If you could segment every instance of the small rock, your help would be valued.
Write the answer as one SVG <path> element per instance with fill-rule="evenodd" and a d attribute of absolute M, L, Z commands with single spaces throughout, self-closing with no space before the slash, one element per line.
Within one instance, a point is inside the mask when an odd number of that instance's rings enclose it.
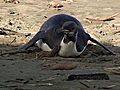
<path fill-rule="evenodd" d="M 20 30 L 21 30 L 21 27 L 19 26 L 16 27 Z"/>
<path fill-rule="evenodd" d="M 21 2 L 18 0 L 4 0 L 5 3 L 12 3 L 17 4 Z"/>
<path fill-rule="evenodd" d="M 20 14 L 15 11 L 11 11 L 10 9 L 9 14 L 12 15 L 18 15 Z"/>
<path fill-rule="evenodd" d="M 3 64 L 2 66 L 7 66 Z"/>
<path fill-rule="evenodd" d="M 60 8 L 64 6 L 59 2 L 57 1 L 52 1 L 48 4 L 49 8 L 51 7 L 56 8 Z"/>
<path fill-rule="evenodd" d="M 61 2 L 65 4 L 67 3 L 70 4 L 75 1 L 71 0 L 65 0 Z"/>
<path fill-rule="evenodd" d="M 15 14 L 15 12 L 10 12 L 10 14 Z"/>
<path fill-rule="evenodd" d="M 31 33 L 27 33 L 26 35 L 25 33 L 25 37 L 31 36 Z"/>
<path fill-rule="evenodd" d="M 108 34 L 107 33 L 102 31 L 98 31 L 100 34 L 104 36 Z"/>
<path fill-rule="evenodd" d="M 15 22 L 11 20 L 9 21 L 9 25 L 11 25 L 15 24 Z"/>
<path fill-rule="evenodd" d="M 44 18 L 47 18 L 47 16 L 44 16 Z"/>
<path fill-rule="evenodd" d="M 17 0 L 16 0 L 14 2 L 14 4 L 17 4 L 21 2 Z"/>

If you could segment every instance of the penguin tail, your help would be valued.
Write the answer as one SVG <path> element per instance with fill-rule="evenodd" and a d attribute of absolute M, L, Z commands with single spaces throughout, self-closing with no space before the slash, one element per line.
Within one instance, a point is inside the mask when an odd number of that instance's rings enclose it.
<path fill-rule="evenodd" d="M 89 40 L 92 41 L 92 42 L 97 44 L 102 47 L 106 50 L 112 55 L 117 55 L 115 53 L 105 46 L 93 38 L 91 36 Z"/>

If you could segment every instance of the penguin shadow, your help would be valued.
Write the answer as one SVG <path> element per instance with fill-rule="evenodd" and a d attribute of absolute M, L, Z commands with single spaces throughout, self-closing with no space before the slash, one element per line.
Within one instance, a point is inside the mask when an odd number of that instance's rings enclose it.
<path fill-rule="evenodd" d="M 90 59 L 94 59 L 92 58 L 96 59 L 97 62 L 97 59 L 102 57 L 106 59 L 107 62 L 107 59 L 105 58 L 109 58 L 109 60 L 113 60 L 114 57 L 119 57 L 120 53 L 120 47 L 112 45 L 113 44 L 105 43 L 104 43 L 102 44 L 116 54 L 114 55 L 112 55 L 107 51 L 103 48 L 101 46 L 92 44 L 88 44 L 86 48 L 81 54 L 80 56 L 76 57 L 66 57 L 68 58 L 64 57 L 60 57 L 57 53 L 55 56 L 50 56 L 50 52 L 46 51 L 42 51 L 42 49 L 38 54 L 38 58 L 45 58 L 43 57 L 52 58 L 53 57 L 62 59 L 63 58 L 67 59 L 72 58 L 74 59 L 77 58 L 81 60 L 81 59 L 85 59 L 89 58 Z"/>

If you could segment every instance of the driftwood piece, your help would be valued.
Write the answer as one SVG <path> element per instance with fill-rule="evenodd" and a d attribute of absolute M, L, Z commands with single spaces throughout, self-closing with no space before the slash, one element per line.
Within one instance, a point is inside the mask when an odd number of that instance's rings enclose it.
<path fill-rule="evenodd" d="M 70 70 L 74 69 L 79 65 L 76 63 L 60 63 L 62 64 L 58 63 L 60 64 L 56 64 L 51 67 L 52 70 Z"/>
<path fill-rule="evenodd" d="M 11 90 L 13 90 L 13 89 L 12 88 L 16 88 L 17 89 L 14 89 L 15 90 L 27 90 L 22 88 L 17 88 L 24 85 L 25 84 L 15 84 L 5 85 L 0 84 L 0 88 L 9 88 Z M 52 86 L 54 84 L 50 83 L 29 83 L 31 84 L 26 84 L 25 85 L 30 86 Z"/>
<path fill-rule="evenodd" d="M 9 82 L 22 84 L 25 84 L 29 83 L 29 80 L 9 80 L 5 82 Z"/>
<path fill-rule="evenodd" d="M 112 88 L 118 85 L 111 85 L 107 86 L 99 87 L 99 89 L 109 89 L 114 90 Z"/>
<path fill-rule="evenodd" d="M 73 74 L 69 75 L 67 80 L 69 81 L 74 80 L 109 80 L 109 76 L 105 73 L 89 73 L 91 74 L 87 73 L 89 74 Z"/>
<path fill-rule="evenodd" d="M 86 19 L 88 19 L 90 21 L 110 21 L 115 19 L 113 18 L 119 14 L 120 13 L 117 13 L 110 16 L 102 17 L 94 17 L 96 18 L 90 17 L 86 17 Z"/>
<path fill-rule="evenodd" d="M 26 85 L 33 86 L 52 86 L 54 84 L 50 83 L 34 83 L 36 84 L 32 83 L 34 84 L 30 83 L 32 84 L 28 84 Z"/>

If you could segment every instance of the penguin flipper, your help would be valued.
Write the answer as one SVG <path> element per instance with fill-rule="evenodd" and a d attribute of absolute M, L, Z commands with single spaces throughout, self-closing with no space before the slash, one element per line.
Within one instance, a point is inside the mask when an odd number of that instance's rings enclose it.
<path fill-rule="evenodd" d="M 45 32 L 43 31 L 39 31 L 29 42 L 24 45 L 23 45 L 19 47 L 18 46 L 18 50 L 26 50 L 30 47 L 34 45 L 38 40 L 44 38 L 45 34 Z"/>
<path fill-rule="evenodd" d="M 109 49 L 99 42 L 93 38 L 90 37 L 90 41 L 92 41 L 92 42 L 97 44 L 102 47 L 106 50 L 112 55 L 116 55 L 114 52 Z"/>

